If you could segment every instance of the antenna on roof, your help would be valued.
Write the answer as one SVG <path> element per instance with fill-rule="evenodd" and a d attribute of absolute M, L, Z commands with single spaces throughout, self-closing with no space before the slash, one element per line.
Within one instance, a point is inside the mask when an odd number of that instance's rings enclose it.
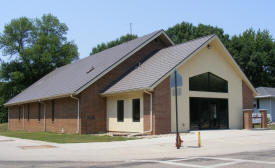
<path fill-rule="evenodd" d="M 132 37 L 132 23 L 130 21 L 130 34 Z"/>

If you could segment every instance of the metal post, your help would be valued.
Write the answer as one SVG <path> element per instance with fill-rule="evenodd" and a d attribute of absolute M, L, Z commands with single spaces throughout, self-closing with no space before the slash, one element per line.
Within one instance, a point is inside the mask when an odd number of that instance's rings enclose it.
<path fill-rule="evenodd" d="M 176 111 L 176 134 L 177 138 L 176 136 L 177 140 L 177 149 L 179 149 L 180 148 L 178 144 L 180 143 L 178 142 L 179 140 L 178 123 L 178 109 L 177 94 L 177 78 L 176 71 L 174 72 L 175 78 L 175 97 Z"/>
<path fill-rule="evenodd" d="M 23 109 L 23 131 L 24 129 L 24 122 L 25 118 L 24 113 L 24 105 L 22 105 Z"/>
<path fill-rule="evenodd" d="M 46 132 L 46 103 L 44 103 L 44 132 Z"/>
<path fill-rule="evenodd" d="M 202 147 L 201 146 L 200 133 L 200 132 L 199 130 L 198 135 L 198 147 Z"/>

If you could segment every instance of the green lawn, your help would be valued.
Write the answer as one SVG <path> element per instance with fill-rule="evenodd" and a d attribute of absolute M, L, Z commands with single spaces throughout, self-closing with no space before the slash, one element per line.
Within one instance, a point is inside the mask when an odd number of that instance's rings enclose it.
<path fill-rule="evenodd" d="M 273 130 L 275 130 L 275 125 L 273 124 L 269 124 L 268 123 L 267 128 L 269 128 Z M 258 125 L 255 125 L 255 128 L 260 128 L 260 124 L 256 124 Z"/>
<path fill-rule="evenodd" d="M 61 134 L 45 132 L 33 132 L 13 131 L 8 131 L 7 128 L 7 123 L 3 124 L 0 124 L 0 135 L 25 139 L 37 140 L 50 142 L 61 143 L 76 143 L 95 142 L 104 142 L 119 141 L 123 141 L 137 139 L 135 138 L 130 138 L 117 136 L 99 135 L 91 135 L 65 134 Z"/>

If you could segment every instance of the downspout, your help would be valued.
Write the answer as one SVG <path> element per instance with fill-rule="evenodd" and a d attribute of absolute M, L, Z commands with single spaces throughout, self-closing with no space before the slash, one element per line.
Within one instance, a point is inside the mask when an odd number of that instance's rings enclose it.
<path fill-rule="evenodd" d="M 10 119 L 9 112 L 9 106 L 8 109 L 8 131 L 9 129 L 9 117 Z"/>
<path fill-rule="evenodd" d="M 22 117 L 23 121 L 23 132 L 24 130 L 24 105 L 22 105 L 23 109 L 23 119 Z"/>
<path fill-rule="evenodd" d="M 144 131 L 143 134 L 145 134 L 151 132 L 152 132 L 152 121 L 153 123 L 152 118 L 152 93 L 147 91 L 143 91 L 146 93 L 150 95 L 150 129 L 148 131 Z"/>
<path fill-rule="evenodd" d="M 77 108 L 77 118 L 78 116 L 77 121 L 77 133 L 80 133 L 80 111 L 79 98 L 75 97 L 72 95 L 71 94 L 71 98 L 75 99 L 76 100 L 77 100 L 78 107 Z"/>
<path fill-rule="evenodd" d="M 43 104 L 44 108 L 44 115 L 43 113 L 44 117 L 44 132 L 46 132 L 46 103 L 42 102 L 39 100 L 40 103 Z"/>
<path fill-rule="evenodd" d="M 273 121 L 272 116 L 272 106 L 271 101 L 272 97 L 271 96 L 269 101 L 270 111 L 270 118 L 271 122 L 270 120 L 271 123 Z"/>

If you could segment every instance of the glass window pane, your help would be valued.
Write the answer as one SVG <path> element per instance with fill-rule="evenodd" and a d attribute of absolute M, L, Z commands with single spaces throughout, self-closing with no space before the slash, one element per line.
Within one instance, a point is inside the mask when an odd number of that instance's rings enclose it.
<path fill-rule="evenodd" d="M 208 89 L 208 75 L 207 73 L 203 73 L 205 74 L 198 75 L 190 78 L 189 80 L 189 84 L 190 90 L 195 91 L 207 91 Z"/>
<path fill-rule="evenodd" d="M 140 120 L 140 99 L 133 99 L 132 103 L 133 111 L 133 121 L 135 122 L 139 122 Z"/>
<path fill-rule="evenodd" d="M 124 101 L 122 100 L 118 100 L 117 103 L 117 121 L 119 122 L 123 122 L 124 120 Z"/>
<path fill-rule="evenodd" d="M 213 74 L 209 73 L 209 91 L 216 92 L 228 92 L 227 83 L 227 81 L 222 79 L 219 77 Z"/>
<path fill-rule="evenodd" d="M 207 72 L 190 78 L 189 81 L 189 87 L 191 91 L 201 91 L 216 92 L 220 92 L 227 93 L 228 91 L 228 82 L 225 80 L 211 73 Z"/>

